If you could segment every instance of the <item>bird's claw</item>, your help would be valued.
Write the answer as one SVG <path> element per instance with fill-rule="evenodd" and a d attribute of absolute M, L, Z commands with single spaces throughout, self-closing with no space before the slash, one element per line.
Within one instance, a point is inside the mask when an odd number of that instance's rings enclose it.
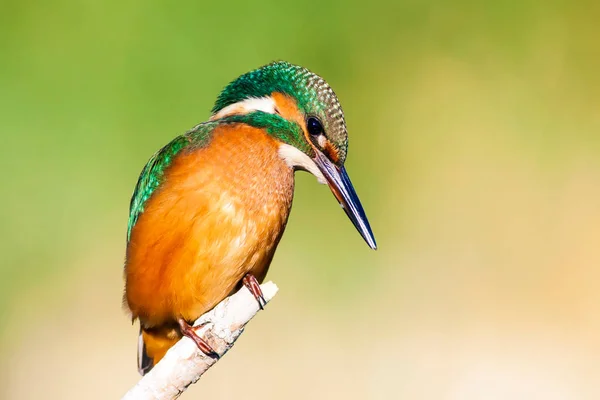
<path fill-rule="evenodd" d="M 254 275 L 250 274 L 246 274 L 242 280 L 243 284 L 250 292 L 254 296 L 258 303 L 260 309 L 264 311 L 264 306 L 266 306 L 266 301 L 262 292 L 260 285 Z"/>
<path fill-rule="evenodd" d="M 212 358 L 216 359 L 220 359 L 220 355 L 201 337 L 197 334 L 196 330 L 208 324 L 208 321 L 205 321 L 200 324 L 196 326 L 192 326 L 187 323 L 184 319 L 179 319 L 178 321 L 182 335 L 187 337 L 191 339 L 204 354 Z"/>

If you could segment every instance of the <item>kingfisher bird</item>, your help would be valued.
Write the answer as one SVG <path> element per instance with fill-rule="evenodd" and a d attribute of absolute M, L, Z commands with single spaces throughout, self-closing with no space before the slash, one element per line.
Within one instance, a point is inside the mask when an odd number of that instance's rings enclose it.
<path fill-rule="evenodd" d="M 207 356 L 219 357 L 207 342 L 196 333 L 193 322 L 243 285 L 247 287 L 263 308 L 264 302 L 259 284 L 264 279 L 288 220 L 294 191 L 294 172 L 299 169 L 312 173 L 320 183 L 327 184 L 356 228 L 370 247 L 376 250 L 376 242 L 367 218 L 344 166 L 348 145 L 348 136 L 343 111 L 336 95 L 324 79 L 305 68 L 287 62 L 277 61 L 241 75 L 224 88 L 216 100 L 210 119 L 174 139 L 151 157 L 141 172 L 131 200 L 127 236 L 124 303 L 131 313 L 132 321 L 139 319 L 138 370 L 144 376 L 182 336 L 190 337 Z"/>

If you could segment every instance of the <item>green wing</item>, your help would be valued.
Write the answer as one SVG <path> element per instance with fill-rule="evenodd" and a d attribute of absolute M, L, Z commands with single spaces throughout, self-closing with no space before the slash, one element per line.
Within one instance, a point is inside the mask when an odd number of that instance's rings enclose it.
<path fill-rule="evenodd" d="M 129 242 L 131 236 L 131 232 L 141 214 L 144 210 L 144 206 L 155 190 L 160 187 L 165 171 L 170 165 L 174 159 L 184 148 L 189 147 L 197 148 L 203 146 L 206 142 L 216 123 L 206 123 L 199 125 L 185 134 L 177 137 L 154 154 L 147 163 L 143 169 L 140 175 L 131 199 L 127 235 L 127 241 Z"/>

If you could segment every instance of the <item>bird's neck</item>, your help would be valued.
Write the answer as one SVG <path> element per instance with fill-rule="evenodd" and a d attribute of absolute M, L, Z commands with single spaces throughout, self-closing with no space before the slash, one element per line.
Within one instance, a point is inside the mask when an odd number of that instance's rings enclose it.
<path fill-rule="evenodd" d="M 242 123 L 259 129 L 277 141 L 283 143 L 290 145 L 302 151 L 308 152 L 312 151 L 305 139 L 301 128 L 297 123 L 288 120 L 279 115 L 260 112 L 254 112 L 247 114 L 233 115 L 225 117 L 221 121 L 222 124 L 235 123 Z"/>
<path fill-rule="evenodd" d="M 307 154 L 312 154 L 313 150 L 308 143 L 303 128 L 305 115 L 298 107 L 297 101 L 292 97 L 280 92 L 273 92 L 263 97 L 250 97 L 223 108 L 214 113 L 210 120 L 222 123 L 243 123 L 260 129 L 278 141 L 289 145 Z"/>
<path fill-rule="evenodd" d="M 269 230 L 277 231 L 285 226 L 291 206 L 294 187 L 294 171 L 279 153 L 281 143 L 262 129 L 242 123 L 225 123 L 215 128 L 209 145 L 181 157 L 170 178 L 179 179 L 177 171 L 181 172 L 181 178 L 189 182 L 191 190 L 197 190 L 211 195 L 215 204 L 220 204 L 227 209 L 240 213 L 240 218 L 248 218 L 269 226 Z M 202 176 L 211 175 L 210 183 L 202 182 L 202 187 L 193 188 L 195 181 L 194 176 L 200 170 Z"/>

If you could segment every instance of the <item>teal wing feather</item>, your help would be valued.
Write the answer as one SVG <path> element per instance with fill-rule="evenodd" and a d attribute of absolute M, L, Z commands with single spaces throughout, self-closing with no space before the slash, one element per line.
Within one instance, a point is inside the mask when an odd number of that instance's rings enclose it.
<path fill-rule="evenodd" d="M 171 164 L 174 159 L 183 149 L 191 147 L 194 148 L 202 147 L 206 142 L 215 126 L 215 123 L 207 123 L 199 125 L 185 134 L 177 137 L 154 154 L 147 163 L 143 169 L 140 175 L 131 199 L 127 235 L 127 241 L 129 242 L 132 230 L 143 211 L 146 203 L 151 196 L 161 185 L 165 171 Z"/>

